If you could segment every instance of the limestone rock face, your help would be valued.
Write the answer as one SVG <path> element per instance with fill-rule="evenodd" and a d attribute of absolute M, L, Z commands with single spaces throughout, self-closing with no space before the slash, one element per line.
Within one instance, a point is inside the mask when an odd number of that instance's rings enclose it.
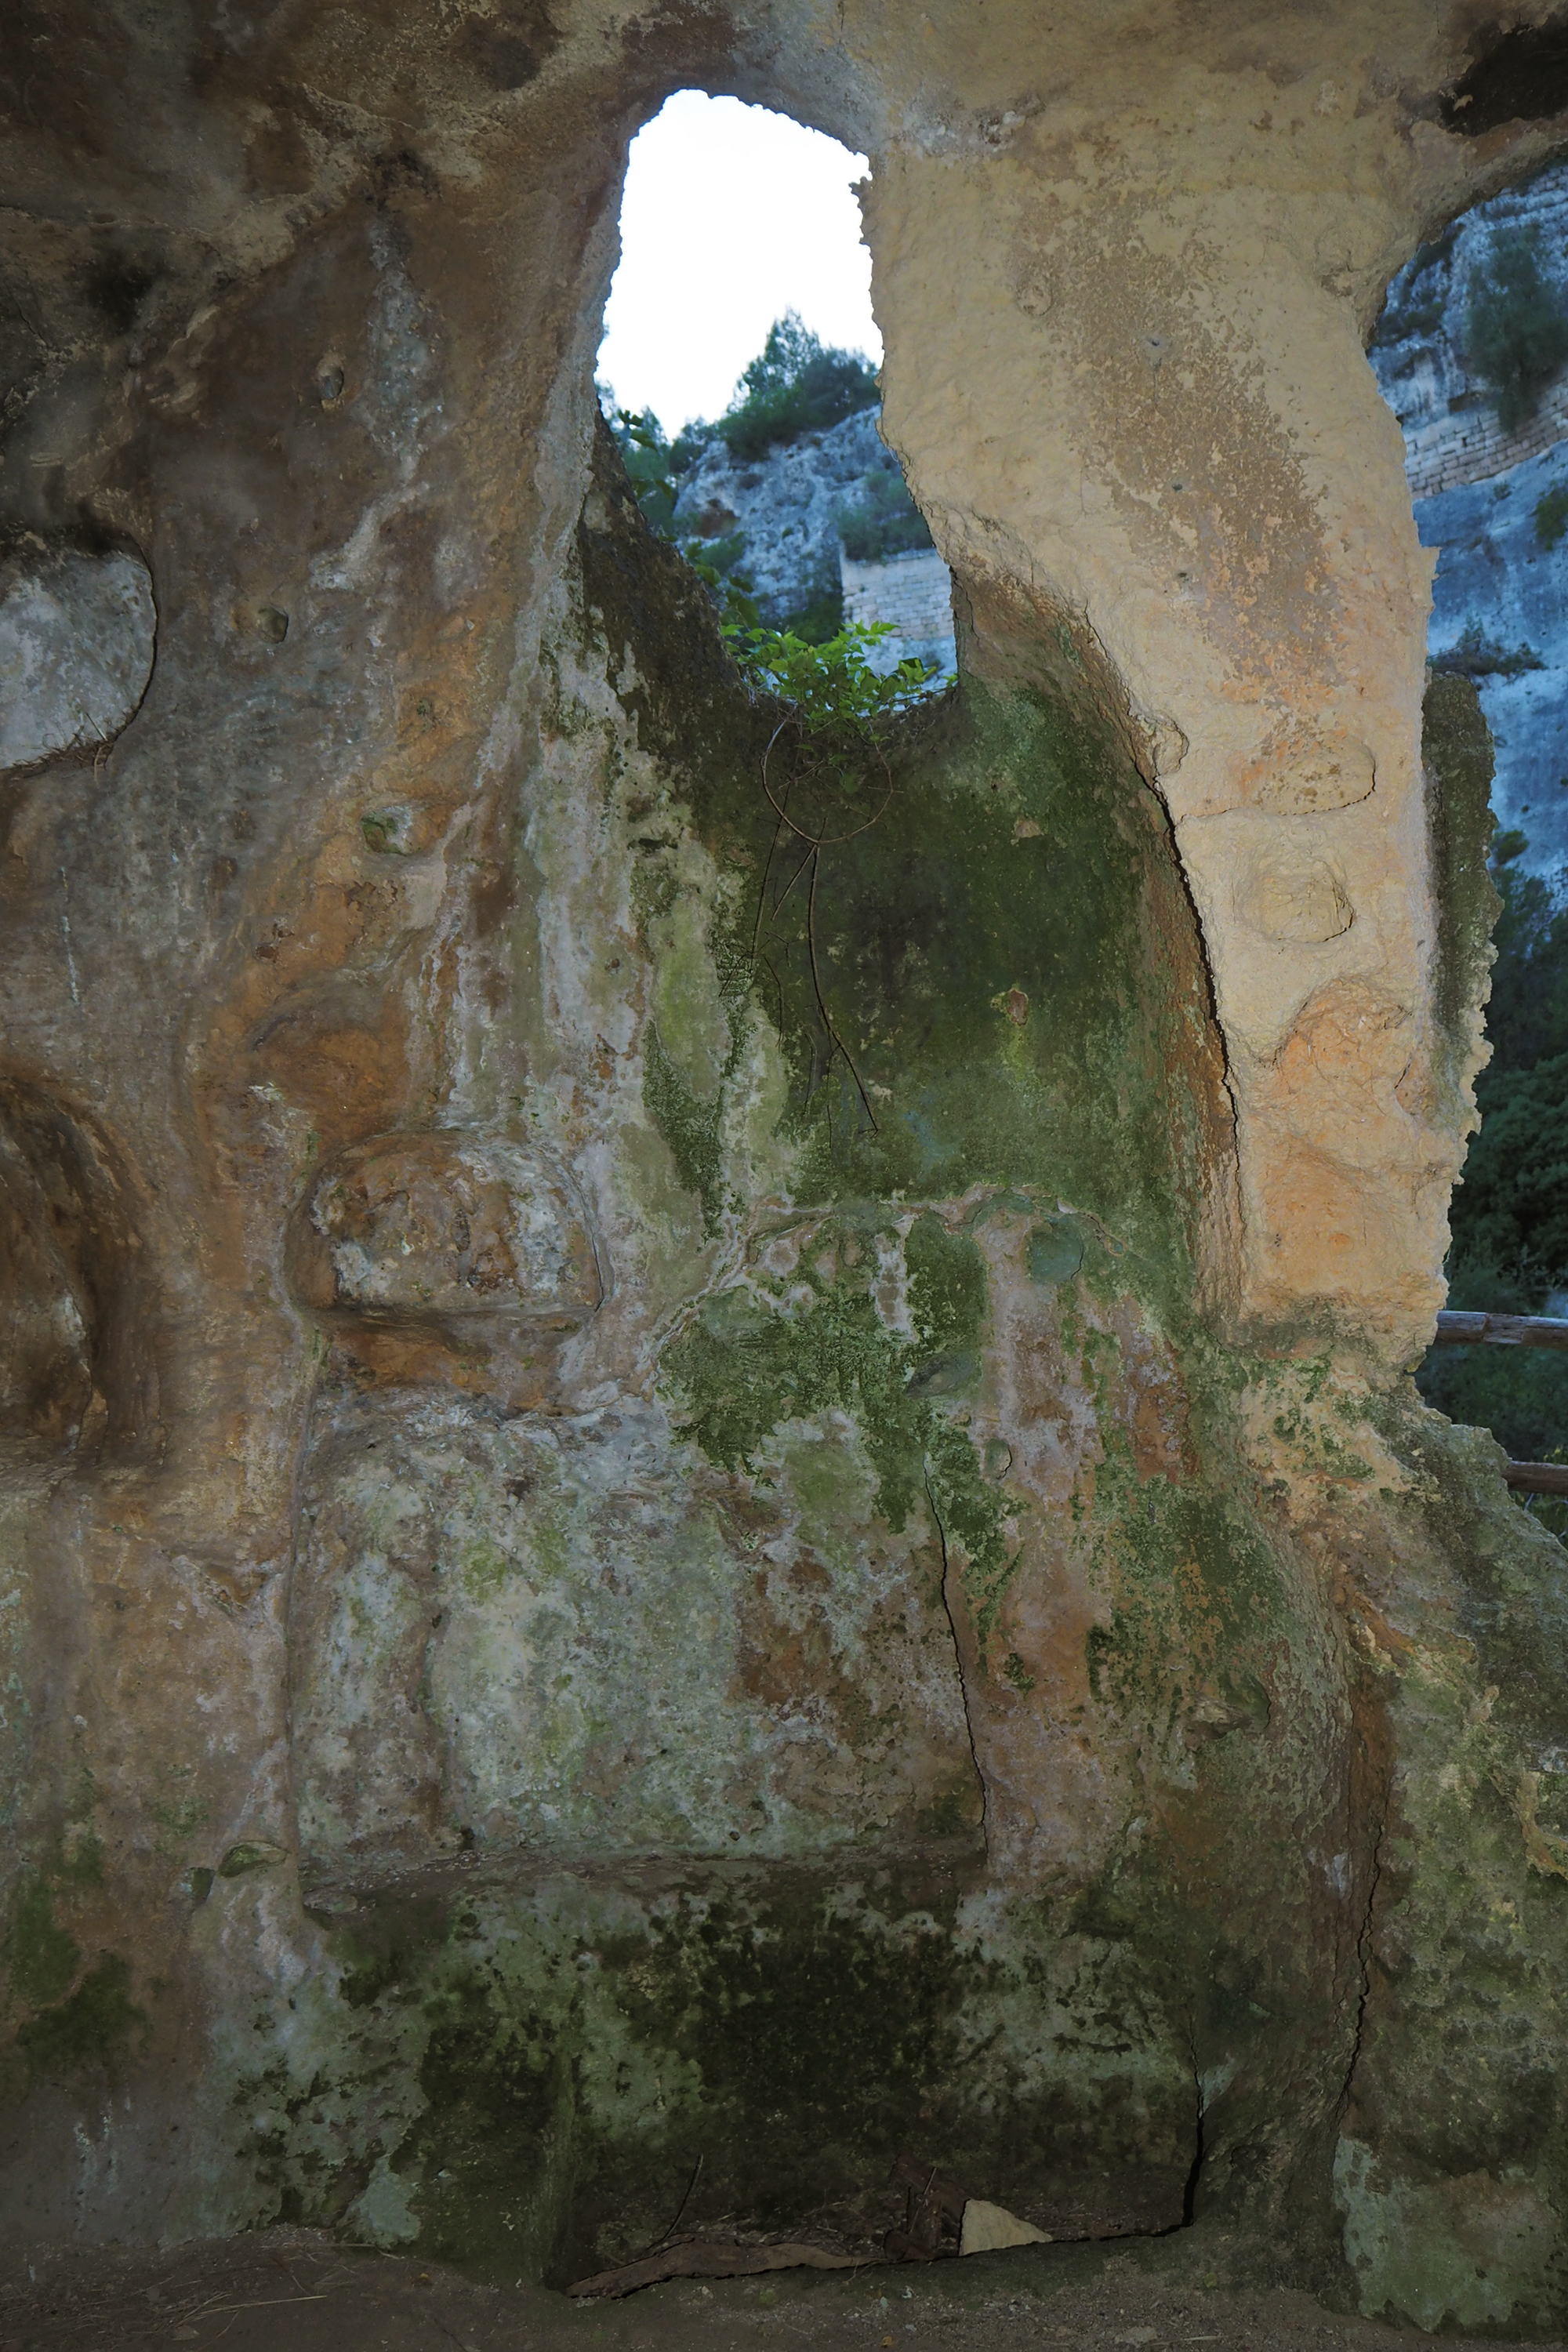
<path fill-rule="evenodd" d="M 805 1428 L 782 1440 L 774 1501 L 756 1503 L 744 1527 L 728 1486 L 674 1458 L 661 1414 L 630 1403 L 510 1427 L 478 1407 L 411 1418 L 405 1403 L 345 1400 L 314 1437 L 306 1469 L 310 1530 L 294 1575 L 290 1622 L 296 1769 L 304 1866 L 321 1877 L 461 1853 L 464 1833 L 582 1864 L 662 1850 L 749 1861 L 905 1840 L 934 1822 L 959 1848 L 974 1843 L 982 1805 L 943 1601 L 904 1543 L 880 1543 L 852 1514 L 868 1475 L 847 1430 Z M 822 1509 L 825 1488 L 848 1507 L 836 1528 Z"/>
<path fill-rule="evenodd" d="M 1409 479 L 1418 502 L 1468 483 L 1497 480 L 1522 460 L 1562 440 L 1568 417 L 1568 388 L 1561 370 L 1540 389 L 1532 414 L 1506 429 L 1499 416 L 1497 388 L 1478 373 L 1469 335 L 1472 307 L 1509 245 L 1526 240 L 1548 296 L 1560 303 L 1568 294 L 1568 257 L 1563 239 L 1568 222 L 1568 171 L 1558 163 L 1473 206 L 1417 252 L 1391 281 L 1369 353 L 1381 388 L 1405 434 Z"/>
<path fill-rule="evenodd" d="M 437 1132 L 384 1135 L 335 1154 L 306 1190 L 291 1221 L 287 1255 L 291 1292 L 335 1337 L 340 1359 L 376 1380 L 437 1377 L 535 1403 L 549 1388 L 554 1345 L 597 1309 L 604 1294 L 598 1255 L 585 1209 L 565 1171 L 508 1139 Z"/>
<path fill-rule="evenodd" d="M 738 532 L 744 540 L 743 567 L 763 615 L 776 626 L 839 585 L 839 539 L 835 506 L 854 498 L 868 472 L 890 462 L 879 436 L 875 408 L 850 415 L 838 425 L 772 449 L 754 462 L 736 459 L 721 438 L 710 440 L 681 481 L 676 509 L 677 530 L 721 543 Z"/>
<path fill-rule="evenodd" d="M 59 548 L 17 554 L 0 565 L 0 770 L 31 768 L 58 754 L 110 744 L 132 716 L 147 686 L 153 661 L 155 617 L 148 570 L 135 556 L 121 552 L 97 555 Z"/>
<path fill-rule="evenodd" d="M 603 1294 L 594 1246 L 581 1209 L 562 1177 L 514 1145 L 436 1134 L 382 1137 L 339 1155 L 307 1192 L 296 1223 L 292 1265 L 297 1296 L 317 1311 L 395 1319 L 448 1318 L 479 1313 L 514 1314 L 555 1328 L 572 1328 L 597 1307 Z"/>
<path fill-rule="evenodd" d="M 1562 1552 L 1508 1497 L 1493 1446 L 1425 1412 L 1404 1372 L 1428 1337 L 1481 1037 L 1489 748 L 1468 686 L 1424 677 L 1429 569 L 1362 335 L 1426 225 L 1542 157 L 1558 127 L 1497 116 L 1484 57 L 1415 5 L 1173 19 L 1133 41 L 1111 13 L 772 6 L 638 17 L 607 5 L 117 15 L 61 3 L 3 81 L 7 385 L 0 496 L 7 551 L 140 549 L 159 616 L 153 674 L 89 740 L 47 715 L 0 783 L 0 1405 L 1 2221 L 9 2234 L 170 2237 L 293 2218 L 564 2281 L 647 2245 L 703 2158 L 688 2221 L 826 2211 L 848 2250 L 888 2227 L 879 2185 L 907 2147 L 1054 2238 L 1176 2228 L 1263 2233 L 1302 2276 L 1426 2325 L 1561 2329 L 1565 1884 Z M 863 148 L 891 440 L 955 576 L 959 677 L 868 756 L 881 793 L 851 796 L 736 676 L 696 576 L 647 532 L 595 410 L 592 378 L 626 142 L 668 89 L 700 81 L 792 110 Z"/>
<path fill-rule="evenodd" d="M 1509 431 L 1500 423 L 1495 389 L 1475 373 L 1467 350 L 1473 293 L 1493 268 L 1500 242 L 1530 239 L 1543 283 L 1560 306 L 1568 297 L 1568 170 L 1556 164 L 1474 207 L 1418 253 L 1393 279 L 1370 353 L 1381 386 L 1405 433 L 1407 471 L 1422 541 L 1436 554 L 1430 641 L 1435 655 L 1470 660 L 1498 756 L 1493 798 L 1500 824 L 1526 834 L 1525 869 L 1555 877 L 1568 859 L 1568 581 L 1563 534 L 1568 524 L 1568 370 L 1560 369 L 1540 390 L 1533 412 Z"/>

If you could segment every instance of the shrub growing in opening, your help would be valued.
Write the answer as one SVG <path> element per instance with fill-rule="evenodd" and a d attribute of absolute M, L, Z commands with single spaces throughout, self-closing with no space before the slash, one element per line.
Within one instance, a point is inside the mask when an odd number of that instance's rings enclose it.
<path fill-rule="evenodd" d="M 852 793 L 861 782 L 865 751 L 887 722 L 922 698 L 935 667 L 918 656 L 906 657 L 889 672 L 878 668 L 872 660 L 885 639 L 896 634 L 891 624 L 850 622 L 831 640 L 810 645 L 790 631 L 725 622 L 722 630 L 744 677 L 754 692 L 788 707 L 805 739 L 817 746 L 832 765 L 844 790 Z"/>
<path fill-rule="evenodd" d="M 1546 550 L 1555 547 L 1568 530 L 1568 484 L 1562 484 L 1546 492 L 1537 501 L 1533 509 L 1534 532 L 1538 541 Z"/>
<path fill-rule="evenodd" d="M 679 547 L 728 621 L 750 626 L 760 622 L 748 577 L 739 569 L 745 547 L 744 533 L 737 530 L 706 541 L 699 537 L 677 543 L 675 513 L 679 475 L 691 462 L 691 453 L 680 457 L 684 435 L 671 446 L 653 411 L 636 413 L 619 409 L 610 425 L 640 509 L 656 535 Z"/>
<path fill-rule="evenodd" d="M 1469 300 L 1467 340 L 1471 364 L 1494 394 L 1500 423 L 1505 432 L 1511 433 L 1536 413 L 1542 393 L 1568 358 L 1568 314 L 1541 271 L 1538 228 L 1501 235 L 1493 245 L 1488 268 L 1474 275 Z"/>
<path fill-rule="evenodd" d="M 617 408 L 609 424 L 641 510 L 658 535 L 668 540 L 674 538 L 674 511 L 678 489 L 677 476 L 680 470 L 658 417 L 652 410 L 637 413 Z"/>
<path fill-rule="evenodd" d="M 842 584 L 835 581 L 811 598 L 800 611 L 788 616 L 783 624 L 784 630 L 807 645 L 824 646 L 838 636 L 844 627 Z"/>
<path fill-rule="evenodd" d="M 792 310 L 773 325 L 762 352 L 743 372 L 744 395 L 714 427 L 736 458 L 754 460 L 763 457 L 770 446 L 796 439 L 806 431 L 824 429 L 867 407 L 876 406 L 881 398 L 875 375 L 862 356 L 823 344 Z"/>
<path fill-rule="evenodd" d="M 1479 623 L 1469 623 L 1455 645 L 1432 657 L 1432 669 L 1477 679 L 1497 675 L 1510 679 L 1545 667 L 1542 657 L 1526 644 L 1511 649 L 1484 636 Z"/>

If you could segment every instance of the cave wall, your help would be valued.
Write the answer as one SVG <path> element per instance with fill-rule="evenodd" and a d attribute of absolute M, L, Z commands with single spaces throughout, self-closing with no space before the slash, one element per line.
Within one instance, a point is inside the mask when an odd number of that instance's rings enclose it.
<path fill-rule="evenodd" d="M 1469 35 L 1435 7 L 1175 19 L 1156 10 L 575 6 L 78 10 L 38 1 L 7 18 L 5 46 L 3 1048 L 5 2042 L 0 2212 L 13 2232 L 178 2236 L 291 2217 L 562 2280 L 646 2242 L 700 2155 L 692 2219 L 831 2210 L 853 2236 L 906 2143 L 1064 2236 L 1216 2222 L 1268 2232 L 1314 2284 L 1430 2326 L 1561 2324 L 1562 1555 L 1507 1499 L 1494 1446 L 1422 1411 L 1405 1372 L 1429 1336 L 1486 985 L 1488 745 L 1462 688 L 1421 696 L 1429 569 L 1362 341 L 1388 275 L 1445 215 L 1544 154 L 1552 126 L 1444 112 Z M 884 806 L 796 887 L 768 791 L 773 718 L 747 702 L 689 575 L 647 535 L 595 423 L 591 380 L 626 141 L 670 89 L 692 83 L 782 107 L 864 149 L 889 431 L 958 583 L 961 681 L 892 751 Z"/>

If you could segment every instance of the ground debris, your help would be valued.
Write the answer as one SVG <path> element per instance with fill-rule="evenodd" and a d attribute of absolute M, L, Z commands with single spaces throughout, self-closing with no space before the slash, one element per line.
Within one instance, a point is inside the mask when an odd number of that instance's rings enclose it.
<path fill-rule="evenodd" d="M 571 2297 L 607 2296 L 619 2297 L 660 2282 L 683 2277 L 730 2278 L 794 2268 L 842 2269 L 858 2267 L 861 2258 L 802 2242 L 747 2245 L 731 2242 L 690 2240 L 666 2246 L 638 2260 L 575 2283 L 566 2290 Z"/>
<path fill-rule="evenodd" d="M 900 2151 L 888 2179 L 889 2187 L 905 2189 L 908 2193 L 905 2226 L 889 2231 L 884 2244 L 889 2260 L 927 2262 L 956 2252 L 968 2194 L 956 2183 L 939 2175 L 935 2168 L 922 2164 L 906 2151 Z"/>

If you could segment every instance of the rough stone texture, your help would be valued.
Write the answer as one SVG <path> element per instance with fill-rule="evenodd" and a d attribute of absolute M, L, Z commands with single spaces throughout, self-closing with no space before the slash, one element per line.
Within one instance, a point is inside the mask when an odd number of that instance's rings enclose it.
<path fill-rule="evenodd" d="M 109 745 L 134 714 L 152 672 L 155 629 L 153 602 L 146 567 L 136 556 L 121 552 L 94 555 L 65 548 L 25 548 L 0 566 L 0 771 L 33 768 L 58 753 Z"/>
<path fill-rule="evenodd" d="M 898 467 L 879 435 L 876 411 L 862 411 L 832 428 L 773 448 L 754 461 L 735 460 L 722 438 L 710 439 L 682 479 L 676 509 L 677 530 L 710 542 L 712 553 L 723 552 L 750 583 L 763 618 L 780 626 L 841 587 L 846 618 L 889 622 L 898 633 L 872 656 L 874 665 L 889 670 L 903 658 L 917 655 L 949 677 L 956 668 L 950 574 L 934 549 L 879 562 L 852 562 L 842 551 L 837 516 L 840 506 L 856 504 L 868 474 Z"/>
<path fill-rule="evenodd" d="M 1486 740 L 1463 688 L 1421 701 L 1428 570 L 1362 336 L 1424 229 L 1545 153 L 1554 126 L 1442 127 L 1468 35 L 1427 5 L 1175 18 L 856 5 L 641 16 L 612 7 L 76 13 L 64 1 L 6 21 L 7 526 L 140 548 L 161 615 L 149 689 L 113 748 L 9 780 L 3 804 L 6 1415 L 2 1608 L 6 2018 L 0 2206 L 8 2231 L 151 2238 L 293 2218 L 560 2281 L 646 2246 L 703 2158 L 686 2222 L 834 2216 L 851 2240 L 900 2145 L 1057 2236 L 1214 2222 L 1271 2231 L 1306 2276 L 1373 2311 L 1521 2329 L 1562 2325 L 1564 1834 L 1560 1549 L 1509 1502 L 1490 1444 L 1424 1412 L 1403 1371 L 1429 1332 L 1487 969 Z M 889 750 L 885 806 L 802 868 L 763 789 L 778 714 L 748 703 L 690 573 L 647 537 L 595 418 L 591 376 L 626 142 L 670 89 L 696 81 L 792 110 L 865 152 L 889 432 L 957 582 L 962 677 Z M 767 774 L 810 837 L 836 814 L 784 730 Z"/>
<path fill-rule="evenodd" d="M 956 667 L 950 575 L 939 554 L 930 548 L 885 562 L 852 562 L 843 553 L 837 510 L 858 500 L 868 474 L 897 471 L 897 462 L 880 438 L 876 411 L 868 409 L 750 461 L 735 460 L 721 437 L 710 440 L 682 479 L 675 510 L 678 533 L 706 541 L 749 582 L 763 618 L 776 626 L 796 619 L 814 603 L 842 588 L 846 618 L 889 622 L 898 633 L 873 654 L 873 665 L 888 670 L 912 655 L 926 660 L 940 677 L 951 677 Z"/>
<path fill-rule="evenodd" d="M 1533 520 L 1538 502 L 1568 485 L 1568 440 L 1560 440 L 1544 455 L 1507 470 L 1500 478 L 1422 499 L 1416 510 L 1423 539 L 1437 551 L 1432 635 L 1434 651 L 1448 651 L 1469 628 L 1510 653 L 1528 646 L 1542 665 L 1512 677 L 1493 674 L 1476 682 L 1497 755 L 1492 803 L 1500 825 L 1523 831 L 1529 842 L 1524 868 L 1555 877 L 1568 860 L 1568 547 L 1544 547 Z"/>

